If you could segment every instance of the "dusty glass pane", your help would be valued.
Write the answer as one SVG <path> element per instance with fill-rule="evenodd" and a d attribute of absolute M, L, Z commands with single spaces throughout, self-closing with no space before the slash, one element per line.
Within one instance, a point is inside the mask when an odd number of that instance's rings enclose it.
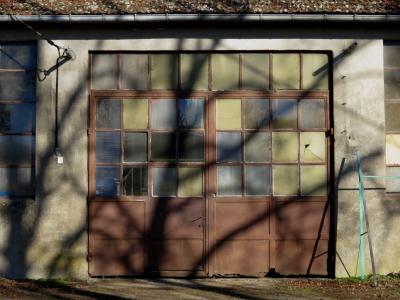
<path fill-rule="evenodd" d="M 204 132 L 180 132 L 179 137 L 179 160 L 186 162 L 200 162 L 204 161 Z"/>
<path fill-rule="evenodd" d="M 35 127 L 35 104 L 0 104 L 0 132 L 9 133 L 13 133 L 32 132 Z"/>
<path fill-rule="evenodd" d="M 324 132 L 300 132 L 300 162 L 324 162 L 326 159 L 326 140 Z"/>
<path fill-rule="evenodd" d="M 123 169 L 123 195 L 143 196 L 147 196 L 148 192 L 147 173 L 147 167 L 131 167 L 125 166 Z"/>
<path fill-rule="evenodd" d="M 262 162 L 269 161 L 270 157 L 270 133 L 264 132 L 246 132 L 245 135 L 244 148 L 245 146 L 245 161 L 250 162 Z"/>
<path fill-rule="evenodd" d="M 120 144 L 120 132 L 96 132 L 96 162 L 113 163 L 120 163 L 120 151 L 121 153 Z"/>
<path fill-rule="evenodd" d="M 317 128 L 320 129 L 326 127 L 325 122 L 325 113 L 324 102 L 323 100 L 305 99 L 301 99 L 299 103 L 299 125 L 301 129 L 313 129 Z"/>
<path fill-rule="evenodd" d="M 298 134 L 295 132 L 272 132 L 272 158 L 274 162 L 294 162 L 298 160 Z"/>
<path fill-rule="evenodd" d="M 35 87 L 36 85 L 36 72 L 0 72 L 0 100 L 4 101 L 8 100 L 31 101 L 35 101 L 36 93 Z"/>
<path fill-rule="evenodd" d="M 34 164 L 35 142 L 34 137 L 30 136 L 12 136 L 0 135 L 0 164 Z"/>
<path fill-rule="evenodd" d="M 270 166 L 251 166 L 247 165 L 245 168 L 245 194 L 255 196 L 260 195 L 270 195 Z"/>
<path fill-rule="evenodd" d="M 245 119 L 244 123 L 246 129 L 251 129 L 268 128 L 270 119 L 269 106 L 269 99 L 246 99 L 244 102 L 244 119 Z"/>
<path fill-rule="evenodd" d="M 115 196 L 119 195 L 120 187 L 120 180 L 119 167 L 103 166 L 96 166 L 96 195 L 103 196 Z"/>
<path fill-rule="evenodd" d="M 147 133 L 125 133 L 124 138 L 124 162 L 143 162 L 147 161 Z"/>
<path fill-rule="evenodd" d="M 96 102 L 96 128 L 113 128 L 115 129 L 120 128 L 120 118 L 121 104 L 120 100 L 102 99 Z"/>
<path fill-rule="evenodd" d="M 217 162 L 233 162 L 242 161 L 242 139 L 241 132 L 217 132 Z"/>
<path fill-rule="evenodd" d="M 164 100 L 153 100 L 151 103 L 151 127 L 158 129 L 165 129 L 176 128 L 176 100 L 172 99 L 166 99 Z"/>
<path fill-rule="evenodd" d="M 36 67 L 37 53 L 36 43 L 27 43 L 2 43 L 0 46 L 0 68 L 7 69 L 31 69 Z"/>
<path fill-rule="evenodd" d="M 387 67 L 400 67 L 400 45 L 384 45 L 384 66 Z"/>
<path fill-rule="evenodd" d="M 179 99 L 179 127 L 184 128 L 204 128 L 204 100 L 196 99 Z"/>
<path fill-rule="evenodd" d="M 303 62 L 302 61 L 303 69 L 303 90 L 328 90 L 328 76 L 329 72 L 328 59 L 328 54 L 302 54 Z"/>
<path fill-rule="evenodd" d="M 235 90 L 239 89 L 239 54 L 211 54 L 212 68 L 212 90 Z"/>
<path fill-rule="evenodd" d="M 400 131 L 400 103 L 394 102 L 386 102 L 385 105 L 385 120 L 386 130 L 389 131 Z"/>
<path fill-rule="evenodd" d="M 153 196 L 157 197 L 170 196 L 176 196 L 177 182 L 177 173 L 175 168 L 152 168 L 152 177 L 153 181 L 152 192 Z"/>
<path fill-rule="evenodd" d="M 265 90 L 268 89 L 269 75 L 269 58 L 268 54 L 262 53 L 249 53 L 247 54 L 242 54 L 242 89 L 250 89 L 248 90 L 257 89 L 261 89 Z"/>
<path fill-rule="evenodd" d="M 217 166 L 217 196 L 231 196 L 242 195 L 241 178 L 242 169 L 241 166 Z"/>
<path fill-rule="evenodd" d="M 386 192 L 391 193 L 400 193 L 400 179 L 396 178 L 397 179 L 386 179 Z M 386 170 L 386 176 L 393 176 L 400 177 L 400 167 L 387 167 Z"/>
<path fill-rule="evenodd" d="M 272 89 L 300 89 L 300 58 L 298 54 L 272 54 L 273 67 L 273 76 Z"/>
<path fill-rule="evenodd" d="M 400 134 L 387 134 L 386 137 L 386 163 L 389 164 L 400 164 Z"/>
<path fill-rule="evenodd" d="M 385 99 L 400 100 L 400 71 L 398 70 L 389 69 L 385 69 L 384 74 L 384 87 Z"/>
<path fill-rule="evenodd" d="M 121 54 L 121 89 L 140 90 L 147 90 L 149 86 L 148 61 L 148 56 L 145 54 Z"/>
<path fill-rule="evenodd" d="M 0 197 L 19 196 L 34 196 L 34 168 L 0 168 Z"/>
<path fill-rule="evenodd" d="M 298 169 L 297 165 L 274 165 L 272 173 L 273 179 L 273 195 L 298 195 Z"/>
<path fill-rule="evenodd" d="M 124 129 L 146 129 L 148 126 L 148 103 L 147 99 L 124 99 L 124 110 L 123 114 L 124 122 Z"/>
<path fill-rule="evenodd" d="M 118 85 L 118 63 L 116 54 L 93 54 L 92 57 L 92 89 L 101 90 L 108 90 L 117 89 Z"/>
<path fill-rule="evenodd" d="M 241 99 L 217 99 L 216 116 L 216 128 L 221 130 L 232 129 L 241 129 Z"/>
<path fill-rule="evenodd" d="M 208 90 L 208 54 L 201 54 L 181 54 L 181 89 L 186 90 Z"/>
<path fill-rule="evenodd" d="M 169 90 L 173 89 L 177 89 L 178 85 L 178 59 L 177 55 L 173 54 L 152 54 L 151 57 L 151 79 L 152 89 L 167 89 Z"/>
<path fill-rule="evenodd" d="M 202 168 L 194 168 L 179 168 L 178 171 L 179 180 L 178 193 L 178 197 L 199 197 L 203 195 L 203 172 Z"/>
<path fill-rule="evenodd" d="M 272 100 L 272 127 L 281 129 L 290 128 L 297 128 L 297 101 L 294 99 L 280 99 L 278 100 Z"/>
<path fill-rule="evenodd" d="M 322 165 L 304 166 L 304 164 L 301 168 L 301 195 L 308 195 L 321 196 L 326 195 L 326 180 L 327 182 L 326 173 L 326 166 Z"/>
<path fill-rule="evenodd" d="M 175 160 L 176 156 L 176 133 L 154 132 L 151 135 L 151 157 L 152 161 L 168 161 Z"/>

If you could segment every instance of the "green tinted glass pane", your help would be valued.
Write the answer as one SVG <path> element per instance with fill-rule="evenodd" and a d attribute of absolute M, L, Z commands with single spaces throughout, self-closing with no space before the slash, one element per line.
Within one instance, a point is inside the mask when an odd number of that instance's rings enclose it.
<path fill-rule="evenodd" d="M 212 90 L 235 90 L 239 89 L 239 54 L 211 54 L 212 68 Z"/>
<path fill-rule="evenodd" d="M 169 129 L 176 128 L 177 117 L 176 116 L 176 100 L 172 99 L 164 99 L 162 100 L 153 100 L 151 103 L 151 127 L 159 129 Z"/>
<path fill-rule="evenodd" d="M 152 168 L 152 178 L 153 182 L 152 191 L 153 196 L 159 197 L 168 196 L 176 196 L 177 180 L 177 172 L 175 168 Z"/>
<path fill-rule="evenodd" d="M 328 89 L 328 77 L 329 71 L 328 60 L 328 56 L 325 54 L 302 54 L 303 62 L 302 60 L 303 72 L 303 90 L 324 90 Z"/>
<path fill-rule="evenodd" d="M 385 120 L 386 130 L 389 131 L 400 131 L 400 101 L 399 103 L 395 102 L 386 102 L 385 105 Z"/>
<path fill-rule="evenodd" d="M 252 54 L 242 54 L 242 89 L 250 89 L 248 90 L 257 89 L 268 89 L 269 75 L 269 58 L 268 54 L 262 53 L 254 53 Z"/>
<path fill-rule="evenodd" d="M 244 148 L 245 146 L 245 161 L 250 162 L 264 162 L 269 161 L 270 155 L 270 133 L 264 132 L 246 132 L 245 135 Z"/>
<path fill-rule="evenodd" d="M 217 166 L 217 192 L 218 196 L 235 196 L 242 195 L 242 187 L 241 178 L 242 170 L 241 166 Z"/>
<path fill-rule="evenodd" d="M 400 100 L 400 71 L 395 69 L 385 69 L 384 74 L 384 87 L 385 99 L 396 100 Z"/>
<path fill-rule="evenodd" d="M 268 128 L 270 119 L 269 106 L 269 99 L 246 99 L 244 102 L 244 107 L 245 129 L 251 129 Z"/>
<path fill-rule="evenodd" d="M 272 100 L 272 127 L 281 129 L 288 128 L 297 128 L 297 101 L 293 99 L 281 99 L 277 100 Z"/>
<path fill-rule="evenodd" d="M 322 165 L 315 165 L 311 166 L 301 166 L 301 195 L 308 195 L 321 196 L 326 195 L 326 180 L 327 182 L 326 173 L 326 166 Z"/>
<path fill-rule="evenodd" d="M 270 166 L 253 166 L 247 165 L 245 168 L 245 194 L 255 196 L 270 195 Z"/>
<path fill-rule="evenodd" d="M 177 55 L 173 54 L 155 54 L 151 56 L 151 79 L 152 89 L 177 89 L 178 85 L 178 59 Z"/>
<path fill-rule="evenodd" d="M 400 45 L 384 45 L 384 66 L 387 67 L 400 67 Z"/>
<path fill-rule="evenodd" d="M 151 157 L 152 161 L 170 161 L 175 160 L 176 154 L 176 133 L 153 132 L 151 135 Z"/>
<path fill-rule="evenodd" d="M 202 168 L 194 168 L 178 168 L 178 178 L 179 182 L 178 189 L 178 197 L 199 197 L 203 195 L 203 172 Z"/>
<path fill-rule="evenodd" d="M 283 196 L 288 195 L 298 195 L 298 169 L 297 165 L 273 165 L 273 195 L 281 195 Z"/>
<path fill-rule="evenodd" d="M 93 54 L 92 57 L 92 89 L 100 90 L 104 90 L 117 89 L 118 77 L 118 60 L 117 62 L 118 56 L 115 54 Z"/>
<path fill-rule="evenodd" d="M 272 85 L 273 89 L 300 89 L 300 58 L 298 54 L 273 54 L 273 71 L 273 80 Z"/>
<path fill-rule="evenodd" d="M 326 159 L 326 144 L 325 142 L 326 138 L 324 132 L 300 132 L 300 158 L 301 162 L 324 162 Z"/>
<path fill-rule="evenodd" d="M 386 163 L 389 164 L 400 164 L 400 134 L 390 134 L 386 135 Z"/>
<path fill-rule="evenodd" d="M 121 104 L 120 100 L 102 99 L 96 102 L 96 128 L 113 128 L 115 129 L 120 128 L 120 116 Z"/>
<path fill-rule="evenodd" d="M 200 99 L 179 99 L 179 127 L 184 128 L 204 128 L 204 100 Z"/>
<path fill-rule="evenodd" d="M 143 196 L 147 196 L 148 192 L 147 173 L 147 167 L 124 167 L 123 172 L 123 195 Z"/>
<path fill-rule="evenodd" d="M 143 162 L 147 161 L 147 133 L 138 132 L 132 133 L 134 132 L 126 132 L 124 136 L 124 162 Z"/>
<path fill-rule="evenodd" d="M 294 162 L 298 160 L 298 134 L 295 132 L 272 132 L 272 158 L 274 162 Z"/>
<path fill-rule="evenodd" d="M 320 129 L 326 127 L 325 122 L 325 109 L 323 100 L 305 99 L 301 99 L 299 103 L 299 125 L 301 129 Z"/>
<path fill-rule="evenodd" d="M 200 162 L 204 161 L 204 132 L 180 132 L 179 137 L 179 160 L 183 162 Z"/>
<path fill-rule="evenodd" d="M 121 54 L 121 89 L 140 90 L 147 90 L 149 81 L 148 68 L 148 54 Z"/>
<path fill-rule="evenodd" d="M 241 99 L 217 99 L 216 118 L 216 127 L 221 130 L 228 129 L 241 129 Z"/>
<path fill-rule="evenodd" d="M 400 193 L 400 179 L 388 179 L 390 178 L 386 179 L 386 192 L 391 193 Z M 393 176 L 400 177 L 400 167 L 387 167 L 386 170 L 386 176 Z"/>
<path fill-rule="evenodd" d="M 124 122 L 124 129 L 146 129 L 148 126 L 148 99 L 124 99 L 124 110 L 123 114 Z"/>
<path fill-rule="evenodd" d="M 208 90 L 208 54 L 181 54 L 181 89 L 188 90 Z"/>

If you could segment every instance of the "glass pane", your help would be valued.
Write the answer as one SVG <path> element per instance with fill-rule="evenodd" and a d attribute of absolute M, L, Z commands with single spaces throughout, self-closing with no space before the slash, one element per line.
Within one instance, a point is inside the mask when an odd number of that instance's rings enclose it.
<path fill-rule="evenodd" d="M 398 178 L 394 179 L 386 179 L 386 192 L 391 193 L 400 193 L 400 179 L 396 179 Z M 400 167 L 387 167 L 386 170 L 386 176 L 395 176 L 400 177 Z"/>
<path fill-rule="evenodd" d="M 268 89 L 269 75 L 269 58 L 268 54 L 260 53 L 255 53 L 251 54 L 242 54 L 242 89 Z"/>
<path fill-rule="evenodd" d="M 300 158 L 301 162 L 324 162 L 326 159 L 326 145 L 325 140 L 326 140 L 324 132 L 300 132 Z"/>
<path fill-rule="evenodd" d="M 34 168 L 0 168 L 0 197 L 19 196 L 34 196 Z"/>
<path fill-rule="evenodd" d="M 35 127 L 35 104 L 0 104 L 0 131 L 7 133 L 13 133 L 32 132 Z"/>
<path fill-rule="evenodd" d="M 152 171 L 153 186 L 152 190 L 153 196 L 159 197 L 166 196 L 176 196 L 177 180 L 177 173 L 175 168 L 153 168 Z"/>
<path fill-rule="evenodd" d="M 10 100 L 31 101 L 35 101 L 36 93 L 35 89 L 36 81 L 36 72 L 0 72 L 0 100 Z"/>
<path fill-rule="evenodd" d="M 179 168 L 178 171 L 179 180 L 178 197 L 201 197 L 203 194 L 203 172 L 202 168 Z"/>
<path fill-rule="evenodd" d="M 272 157 L 274 162 L 294 162 L 298 160 L 298 134 L 295 132 L 272 132 Z"/>
<path fill-rule="evenodd" d="M 273 165 L 273 195 L 298 195 L 298 165 Z"/>
<path fill-rule="evenodd" d="M 220 196 L 229 196 L 242 195 L 241 179 L 242 175 L 242 170 L 241 166 L 217 166 L 217 194 Z"/>
<path fill-rule="evenodd" d="M 117 61 L 118 56 L 115 54 L 96 54 L 92 56 L 92 89 L 101 90 L 108 90 L 117 89 L 118 85 L 118 59 Z"/>
<path fill-rule="evenodd" d="M 244 102 L 245 129 L 251 129 L 268 128 L 270 119 L 269 106 L 269 99 L 246 99 Z"/>
<path fill-rule="evenodd" d="M 400 131 L 400 103 L 389 102 L 385 102 L 385 120 L 386 130 L 389 131 Z"/>
<path fill-rule="evenodd" d="M 241 129 L 241 99 L 217 99 L 216 116 L 216 128 L 221 130 L 230 129 Z"/>
<path fill-rule="evenodd" d="M 147 133 L 125 133 L 124 138 L 124 162 L 147 162 Z"/>
<path fill-rule="evenodd" d="M 173 54 L 155 54 L 151 56 L 151 79 L 152 89 L 177 89 L 178 85 L 178 59 L 177 55 Z"/>
<path fill-rule="evenodd" d="M 400 99 L 400 71 L 398 70 L 389 69 L 385 69 L 384 74 L 384 87 L 385 99 Z"/>
<path fill-rule="evenodd" d="M 262 132 L 246 132 L 245 135 L 245 140 L 244 144 L 245 148 L 245 161 L 250 162 L 262 162 L 269 161 L 270 157 L 270 133 Z"/>
<path fill-rule="evenodd" d="M 121 150 L 120 145 L 120 132 L 96 132 L 96 162 L 119 163 L 120 161 L 120 154 Z"/>
<path fill-rule="evenodd" d="M 400 164 L 400 134 L 390 134 L 386 135 L 386 163 L 389 164 Z"/>
<path fill-rule="evenodd" d="M 272 61 L 273 59 L 273 84 L 272 82 L 273 89 L 300 89 L 300 58 L 298 54 L 273 54 Z"/>
<path fill-rule="evenodd" d="M 387 67 L 400 67 L 400 45 L 384 45 L 384 66 Z"/>
<path fill-rule="evenodd" d="M 204 100 L 186 99 L 179 99 L 179 127 L 184 128 L 204 128 Z"/>
<path fill-rule="evenodd" d="M 168 100 L 153 100 L 151 103 L 151 124 L 152 128 L 163 129 L 176 128 L 176 102 L 173 98 Z"/>
<path fill-rule="evenodd" d="M 149 77 L 148 70 L 148 55 L 144 54 L 121 54 L 121 89 L 140 90 L 148 90 Z"/>
<path fill-rule="evenodd" d="M 168 161 L 175 160 L 176 156 L 176 133 L 167 133 L 153 132 L 151 135 L 151 155 L 152 161 Z"/>
<path fill-rule="evenodd" d="M 245 168 L 245 195 L 251 195 L 255 196 L 260 195 L 270 195 L 270 166 L 251 166 L 247 165 Z"/>
<path fill-rule="evenodd" d="M 179 137 L 179 160 L 187 162 L 200 162 L 204 161 L 204 132 L 180 132 Z"/>
<path fill-rule="evenodd" d="M 124 99 L 124 110 L 123 114 L 124 122 L 124 129 L 146 129 L 148 126 L 148 103 L 147 99 Z"/>
<path fill-rule="evenodd" d="M 211 54 L 212 64 L 212 90 L 235 90 L 239 89 L 239 54 Z"/>
<path fill-rule="evenodd" d="M 297 101 L 293 99 L 288 100 L 286 99 L 282 99 L 278 100 L 272 100 L 272 127 L 281 129 L 286 128 L 297 128 L 297 109 L 296 107 Z"/>
<path fill-rule="evenodd" d="M 116 128 L 114 129 L 120 128 L 120 118 L 121 104 L 120 100 L 100 99 L 102 100 L 97 101 L 96 106 L 96 127 L 99 128 Z"/>
<path fill-rule="evenodd" d="M 120 180 L 119 167 L 101 166 L 96 166 L 96 195 L 103 196 L 115 196 L 119 195 L 120 185 Z"/>
<path fill-rule="evenodd" d="M 242 161 L 242 139 L 241 132 L 217 132 L 217 162 L 233 162 Z"/>
<path fill-rule="evenodd" d="M 301 166 L 301 194 L 304 195 L 315 195 L 313 196 L 319 195 L 321 196 L 326 195 L 326 180 L 327 182 L 326 173 L 326 166 Z"/>
<path fill-rule="evenodd" d="M 185 90 L 208 90 L 208 54 L 181 54 L 181 88 Z"/>
<path fill-rule="evenodd" d="M 325 101 L 321 100 L 301 99 L 299 103 L 299 119 L 300 117 L 299 124 L 300 128 L 305 129 L 314 129 L 316 128 L 320 129 L 326 127 L 325 122 L 325 113 L 324 102 Z"/>
<path fill-rule="evenodd" d="M 35 141 L 34 137 L 30 136 L 0 136 L 0 164 L 27 164 L 34 165 Z"/>
<path fill-rule="evenodd" d="M 148 192 L 147 173 L 147 167 L 127 167 L 127 166 L 123 168 L 123 195 L 143 196 L 147 196 Z"/>
<path fill-rule="evenodd" d="M 302 54 L 303 62 L 302 60 L 303 70 L 303 90 L 324 90 L 328 89 L 328 77 L 329 71 L 328 60 L 328 56 L 325 54 Z"/>
<path fill-rule="evenodd" d="M 35 43 L 7 43 L 0 45 L 0 68 L 9 69 L 27 69 L 36 68 L 37 52 Z"/>

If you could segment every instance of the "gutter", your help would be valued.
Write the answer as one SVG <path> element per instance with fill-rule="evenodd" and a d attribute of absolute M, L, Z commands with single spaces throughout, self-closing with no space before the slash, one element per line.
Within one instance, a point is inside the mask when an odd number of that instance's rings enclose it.
<path fill-rule="evenodd" d="M 19 19 L 25 22 L 54 23 L 141 23 L 164 22 L 238 22 L 252 23 L 285 22 L 319 22 L 338 23 L 342 22 L 365 23 L 400 23 L 400 15 L 379 14 L 372 14 L 368 15 L 362 14 L 260 14 L 169 14 L 165 14 L 140 14 L 118 15 L 15 15 Z M 9 15 L 0 15 L 0 23 L 15 22 Z"/>

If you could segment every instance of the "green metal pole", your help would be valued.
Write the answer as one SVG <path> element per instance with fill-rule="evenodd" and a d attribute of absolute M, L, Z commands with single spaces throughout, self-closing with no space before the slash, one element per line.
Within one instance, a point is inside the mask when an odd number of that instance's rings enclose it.
<path fill-rule="evenodd" d="M 363 218 L 364 214 L 363 211 L 363 207 L 364 189 L 362 180 L 362 171 L 361 160 L 360 155 L 358 149 L 357 151 L 358 171 L 359 187 L 358 185 L 359 191 L 359 220 L 360 240 L 359 244 L 360 262 L 360 273 L 362 281 L 365 277 L 365 272 L 364 265 L 365 267 L 364 261 L 365 263 L 364 252 L 364 237 L 363 239 L 364 231 L 364 222 Z"/>

